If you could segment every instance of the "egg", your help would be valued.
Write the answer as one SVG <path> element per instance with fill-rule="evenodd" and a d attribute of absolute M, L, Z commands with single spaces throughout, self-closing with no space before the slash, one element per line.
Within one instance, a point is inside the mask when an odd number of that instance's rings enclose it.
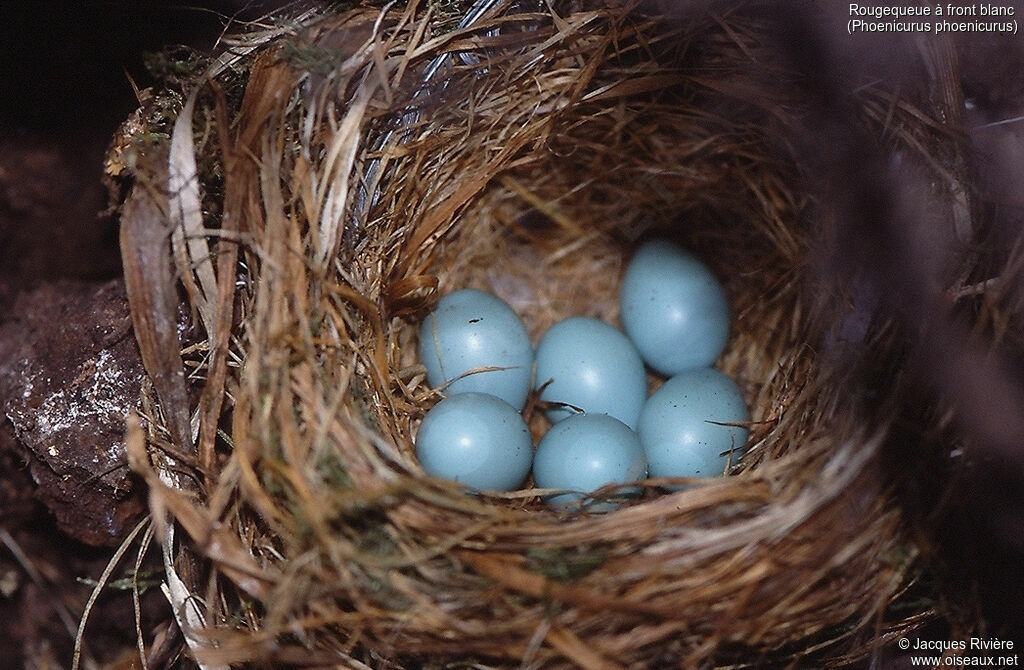
<path fill-rule="evenodd" d="M 522 409 L 529 393 L 533 360 L 533 352 L 529 337 L 523 322 L 508 304 L 494 295 L 475 289 L 463 289 L 444 296 L 420 326 L 418 350 L 420 360 L 426 368 L 428 384 L 435 387 L 447 384 L 446 393 L 482 392 L 496 396 L 518 409 Z M 473 372 L 477 368 L 499 368 Z"/>
<path fill-rule="evenodd" d="M 415 451 L 422 468 L 430 475 L 456 481 L 474 489 L 502 491 L 514 490 L 524 482 L 532 466 L 533 446 L 529 430 L 519 412 L 506 402 L 492 395 L 473 392 L 446 397 L 429 410 L 422 421 L 415 439 Z"/>
<path fill-rule="evenodd" d="M 555 324 L 543 335 L 537 347 L 535 382 L 537 388 L 542 389 L 540 400 L 569 404 L 573 407 L 557 407 L 546 410 L 546 415 L 554 424 L 578 412 L 574 407 L 588 414 L 606 414 L 620 420 L 630 428 L 634 428 L 647 393 L 645 370 L 640 355 L 627 337 L 612 326 L 597 319 L 586 317 L 571 317 Z"/>
<path fill-rule="evenodd" d="M 704 477 L 724 474 L 727 462 L 735 463 L 747 441 L 748 431 L 745 427 L 720 424 L 749 422 L 749 413 L 739 388 L 730 377 L 713 368 L 701 368 L 681 373 L 669 379 L 646 401 L 638 423 L 638 434 L 649 464 L 650 477 Z"/>
<path fill-rule="evenodd" d="M 557 505 L 578 502 L 587 494 L 607 484 L 636 482 L 646 478 L 647 464 L 638 436 L 620 421 L 604 414 L 586 414 L 572 416 L 552 426 L 540 441 L 535 455 L 533 471 L 536 486 L 543 488 L 569 489 L 575 492 L 553 495 L 546 500 L 549 504 Z"/>
<path fill-rule="evenodd" d="M 730 321 L 725 291 L 715 275 L 698 259 L 671 242 L 656 240 L 643 244 L 637 251 L 627 267 L 620 290 L 620 317 L 623 328 L 649 366 L 664 375 L 670 376 L 689 369 L 711 366 L 724 350 L 729 335 Z"/>

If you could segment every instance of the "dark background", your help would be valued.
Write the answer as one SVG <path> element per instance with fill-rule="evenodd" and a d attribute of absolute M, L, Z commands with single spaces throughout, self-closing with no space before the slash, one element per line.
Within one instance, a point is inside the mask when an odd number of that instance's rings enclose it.
<path fill-rule="evenodd" d="M 108 205 L 101 179 L 105 150 L 118 127 L 138 105 L 131 81 L 141 89 L 156 83 L 145 66 L 145 55 L 172 45 L 184 45 L 209 53 L 230 19 L 254 19 L 285 3 L 279 1 L 199 0 L 87 0 L 80 2 L 30 0 L 0 3 L 0 323 L 12 307 L 15 294 L 47 278 L 101 279 L 117 276 L 120 268 L 114 222 L 100 214 Z"/>
<path fill-rule="evenodd" d="M 142 53 L 160 50 L 166 45 L 183 44 L 209 50 L 230 17 L 252 18 L 281 3 L 222 0 L 169 1 L 165 0 L 88 0 L 77 2 L 22 1 L 0 3 L 0 38 L 3 60 L 0 70 L 0 88 L 3 92 L 0 123 L 5 132 L 51 132 L 58 127 L 65 136 L 102 132 L 109 135 L 134 108 L 134 96 L 128 74 L 142 87 L 152 84 L 143 64 Z"/>

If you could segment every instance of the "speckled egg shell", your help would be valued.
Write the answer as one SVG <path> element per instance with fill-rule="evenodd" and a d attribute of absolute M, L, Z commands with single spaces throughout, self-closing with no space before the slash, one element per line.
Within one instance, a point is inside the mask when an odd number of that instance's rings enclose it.
<path fill-rule="evenodd" d="M 529 393 L 533 360 L 533 350 L 524 324 L 508 304 L 494 295 L 475 289 L 463 289 L 444 296 L 420 327 L 418 350 L 420 360 L 426 368 L 428 383 L 436 387 L 451 382 L 444 391 L 449 394 L 472 392 L 488 393 L 502 399 L 517 409 L 522 409 Z M 479 368 L 496 368 L 500 369 L 469 372 Z"/>
<path fill-rule="evenodd" d="M 702 477 L 723 475 L 727 462 L 735 463 L 741 454 L 749 435 L 746 427 L 722 425 L 749 421 L 749 413 L 739 388 L 730 377 L 713 368 L 702 368 L 678 374 L 661 386 L 646 402 L 638 422 L 638 434 L 648 460 L 650 477 Z"/>
<path fill-rule="evenodd" d="M 628 483 L 645 479 L 647 471 L 647 463 L 638 436 L 623 423 L 607 415 L 588 414 L 572 416 L 554 425 L 540 441 L 534 460 L 534 479 L 537 487 L 567 489 L 575 492 L 550 496 L 546 501 L 553 505 L 560 505 L 579 501 L 588 493 L 610 483 Z"/>
<path fill-rule="evenodd" d="M 689 369 L 709 366 L 714 363 L 724 349 L 728 339 L 730 324 L 727 300 L 722 286 L 712 272 L 699 260 L 676 245 L 661 239 L 643 244 L 636 252 L 625 273 L 620 292 L 620 318 L 625 332 L 634 343 L 646 363 L 662 374 L 670 376 Z"/>
<path fill-rule="evenodd" d="M 634 429 L 646 396 L 646 377 L 641 356 L 626 336 L 615 328 L 597 319 L 586 317 L 571 317 L 555 324 L 543 336 L 537 347 L 535 385 L 543 389 L 540 400 L 565 403 L 590 414 L 607 414 L 625 423 L 629 428 Z M 553 423 L 580 412 L 566 407 L 557 407 L 544 412 Z"/>
<path fill-rule="evenodd" d="M 429 410 L 421 423 L 415 442 L 415 451 L 421 465 L 429 475 L 457 481 L 474 489 L 504 491 L 515 489 L 524 482 L 532 466 L 533 446 L 529 430 L 519 413 L 509 404 L 489 394 L 469 392 L 447 397 Z"/>

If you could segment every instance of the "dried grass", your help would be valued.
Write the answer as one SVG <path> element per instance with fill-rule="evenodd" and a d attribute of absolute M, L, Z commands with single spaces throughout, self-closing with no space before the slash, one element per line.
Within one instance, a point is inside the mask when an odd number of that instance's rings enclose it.
<path fill-rule="evenodd" d="M 892 614 L 887 608 L 916 577 L 915 556 L 877 465 L 885 420 L 869 421 L 818 345 L 832 314 L 808 293 L 812 249 L 828 233 L 828 204 L 810 208 L 798 158 L 780 139 L 803 111 L 790 85 L 755 14 L 734 10 L 683 22 L 628 3 L 514 12 L 507 4 L 469 29 L 454 29 L 444 10 L 412 1 L 405 7 L 307 16 L 237 38 L 187 98 L 166 146 L 123 138 L 134 183 L 122 213 L 126 273 L 137 333 L 152 383 L 145 436 L 132 432 L 133 466 L 149 483 L 153 516 L 180 594 L 174 607 L 199 602 L 204 628 L 186 633 L 194 655 L 208 667 L 247 662 L 364 667 L 690 667 L 810 658 L 823 665 L 855 659 L 928 618 L 927 608 Z M 416 425 L 438 397 L 414 356 L 416 324 L 440 294 L 466 285 L 492 290 L 517 307 L 534 336 L 566 314 L 591 314 L 614 322 L 616 281 L 634 243 L 652 233 L 671 236 L 696 249 L 725 280 L 735 313 L 735 334 L 719 366 L 737 378 L 753 409 L 752 442 L 732 474 L 670 495 L 650 480 L 644 499 L 607 515 L 560 514 L 546 508 L 532 491 L 476 498 L 422 474 L 412 454 Z M 891 141 L 913 155 L 948 140 L 926 109 L 867 88 L 861 95 L 865 124 L 888 129 Z M 193 314 L 182 356 L 174 338 L 179 285 Z M 884 349 L 888 330 L 878 327 L 872 346 Z M 171 544 L 174 525 L 190 536 Z M 424 86 L 426 68 L 441 72 Z"/>

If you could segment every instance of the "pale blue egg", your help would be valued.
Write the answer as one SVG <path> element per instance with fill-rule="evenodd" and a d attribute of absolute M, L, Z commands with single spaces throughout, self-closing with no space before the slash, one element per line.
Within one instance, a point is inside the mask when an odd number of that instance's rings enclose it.
<path fill-rule="evenodd" d="M 488 394 L 468 392 L 445 398 L 427 412 L 419 428 L 415 443 L 416 454 L 423 469 L 430 475 L 460 482 L 474 489 L 504 491 L 513 490 L 523 483 L 531 468 L 533 452 L 532 439 L 528 428 L 518 411 L 506 402 Z"/>
<path fill-rule="evenodd" d="M 494 295 L 475 289 L 463 289 L 444 296 L 421 325 L 418 349 L 420 360 L 427 369 L 427 382 L 435 387 L 451 382 L 445 390 L 449 394 L 472 392 L 488 393 L 502 399 L 517 409 L 522 409 L 529 393 L 533 360 L 533 350 L 524 324 L 508 304 Z M 492 370 L 469 372 L 479 368 L 501 368 Z"/>
<path fill-rule="evenodd" d="M 723 475 L 728 461 L 734 464 L 742 453 L 748 436 L 746 427 L 720 424 L 749 422 L 749 413 L 740 390 L 730 377 L 713 368 L 701 368 L 681 373 L 669 379 L 647 401 L 639 418 L 638 433 L 649 463 L 650 477 L 704 477 Z"/>
<path fill-rule="evenodd" d="M 647 462 L 637 434 L 620 421 L 604 414 L 587 414 L 572 416 L 554 425 L 542 438 L 535 454 L 533 470 L 535 485 L 540 488 L 568 489 L 575 492 L 550 496 L 546 502 L 556 505 L 580 501 L 586 494 L 608 484 L 637 482 L 645 478 L 647 473 Z"/>
<path fill-rule="evenodd" d="M 654 240 L 643 245 L 637 250 L 625 273 L 620 292 L 620 318 L 625 332 L 635 344 L 645 362 L 660 373 L 670 376 L 689 369 L 711 366 L 725 349 L 731 324 L 724 289 L 712 272 L 699 260 L 674 244 L 663 240 Z"/>
<path fill-rule="evenodd" d="M 565 403 L 573 407 L 555 407 L 546 411 L 547 417 L 554 423 L 578 413 L 574 408 L 589 414 L 606 414 L 620 420 L 633 430 L 646 396 L 646 378 L 642 360 L 635 348 L 625 335 L 613 327 L 597 319 L 586 317 L 572 317 L 556 323 L 544 334 L 537 347 L 535 384 L 538 389 L 543 388 L 540 400 Z"/>

